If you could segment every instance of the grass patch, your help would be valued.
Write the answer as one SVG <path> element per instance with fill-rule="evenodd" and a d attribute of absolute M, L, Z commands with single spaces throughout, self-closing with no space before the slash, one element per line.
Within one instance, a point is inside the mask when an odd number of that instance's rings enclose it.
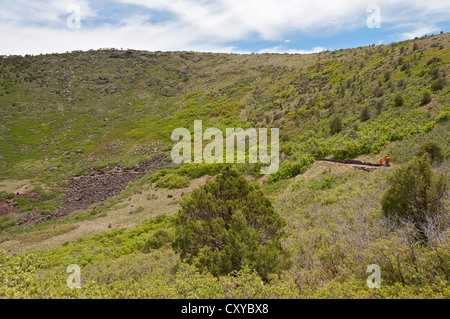
<path fill-rule="evenodd" d="M 72 231 L 78 227 L 78 225 L 68 224 L 67 225 L 63 225 L 49 229 L 23 234 L 16 235 L 13 239 L 21 242 L 27 244 L 31 244 L 31 243 L 43 241 L 62 234 Z"/>
<path fill-rule="evenodd" d="M 31 227 L 25 228 L 19 226 L 15 226 L 14 222 L 9 223 L 7 227 L 12 227 L 6 231 L 13 235 L 26 234 L 40 231 L 47 230 L 53 227 L 59 227 L 56 225 L 63 225 L 85 221 L 90 221 L 99 218 L 107 216 L 107 213 L 98 209 L 92 209 L 88 210 L 78 211 L 63 217 L 59 219 L 56 219 L 45 222 L 40 223 Z"/>
<path fill-rule="evenodd" d="M 285 189 L 291 182 L 290 180 L 280 180 L 275 182 L 269 183 L 265 183 L 261 186 L 261 190 L 264 194 L 269 195 L 269 196 L 278 194 L 281 190 Z"/>

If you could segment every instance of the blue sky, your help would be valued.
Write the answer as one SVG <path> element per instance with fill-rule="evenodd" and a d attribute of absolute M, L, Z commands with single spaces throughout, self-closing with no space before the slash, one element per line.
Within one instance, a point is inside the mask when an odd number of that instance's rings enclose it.
<path fill-rule="evenodd" d="M 258 53 L 265 52 L 284 53 L 307 53 L 363 46 L 371 44 L 383 44 L 449 31 L 450 0 L 361 0 L 357 1 L 341 0 L 317 0 L 313 1 L 293 0 L 94 0 L 0 0 L 0 54 L 34 54 L 105 48 L 115 48 L 166 51 L 180 50 L 210 52 Z"/>

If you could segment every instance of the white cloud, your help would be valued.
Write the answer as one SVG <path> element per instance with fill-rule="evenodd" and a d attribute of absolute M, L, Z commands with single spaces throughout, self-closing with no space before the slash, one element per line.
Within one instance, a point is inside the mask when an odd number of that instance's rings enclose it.
<path fill-rule="evenodd" d="M 404 40 L 408 39 L 412 39 L 416 37 L 420 37 L 428 34 L 428 35 L 439 32 L 440 30 L 436 26 L 432 25 L 416 24 L 412 24 L 414 25 L 408 26 L 408 29 L 411 29 L 411 31 L 404 32 L 400 34 L 401 39 Z"/>
<path fill-rule="evenodd" d="M 262 49 L 257 53 L 282 53 L 301 54 L 309 54 L 321 52 L 327 50 L 326 48 L 320 47 L 314 47 L 313 49 L 309 50 L 304 50 L 288 49 L 280 45 L 274 47 Z"/>
<path fill-rule="evenodd" d="M 0 25 L 0 30 L 2 30 L 2 44 L 0 48 L 0 54 L 38 54 L 43 52 L 50 53 L 54 53 L 78 50 L 86 50 L 102 48 L 122 48 L 139 49 L 153 51 L 163 51 L 186 50 L 212 52 L 234 52 L 236 48 L 219 43 L 207 42 L 199 42 L 195 34 L 190 34 L 189 31 L 182 32 L 175 26 L 142 26 L 138 24 L 131 24 L 123 27 L 107 26 L 103 26 L 92 30 L 83 28 L 71 30 L 67 28 L 58 29 L 50 28 L 36 28 L 28 27 L 17 29 L 8 25 Z"/>
<path fill-rule="evenodd" d="M 287 0 L 217 0 L 213 1 L 195 0 L 118 0 L 123 3 L 139 5 L 150 9 L 167 11 L 176 16 L 179 23 L 193 30 L 204 30 L 204 33 L 225 40 L 233 40 L 247 36 L 256 35 L 266 40 L 276 40 L 285 33 L 294 31 L 301 32 L 307 32 L 327 28 L 346 28 L 365 21 L 364 19 L 358 19 L 364 16 L 368 1 L 360 1 L 355 4 L 352 0 L 326 1 L 321 0 L 311 1 Z"/>
<path fill-rule="evenodd" d="M 358 1 L 346 0 L 317 0 L 313 1 L 299 0 L 117 0 L 105 3 L 105 5 L 133 5 L 152 10 L 152 17 L 160 12 L 168 12 L 170 18 L 152 24 L 148 10 L 128 16 L 126 12 L 117 12 L 117 23 L 104 24 L 95 22 L 102 19 L 101 13 L 92 9 L 94 0 L 20 0 L 14 1 L 0 0 L 0 54 L 17 54 L 85 50 L 105 47 L 128 48 L 151 50 L 188 50 L 218 52 L 243 52 L 234 43 L 249 41 L 267 41 L 271 43 L 284 43 L 285 46 L 275 46 L 260 51 L 273 52 L 310 53 L 324 48 L 315 48 L 311 50 L 291 49 L 294 41 L 282 40 L 293 35 L 322 36 L 329 36 L 350 30 L 366 28 L 367 10 L 368 4 L 375 3 L 381 7 L 381 28 L 389 28 L 397 39 L 405 39 L 435 32 L 439 23 L 446 23 L 450 14 L 450 5 L 448 0 L 362 0 Z M 65 19 L 69 16 L 66 9 L 73 2 L 81 7 L 82 29 L 68 30 Z M 82 19 L 88 19 L 90 23 L 88 28 Z"/>
<path fill-rule="evenodd" d="M 206 34 L 210 34 L 225 40 L 240 38 L 244 36 L 256 35 L 264 39 L 272 41 L 278 39 L 288 32 L 297 32 L 309 34 L 313 32 L 322 31 L 332 33 L 366 26 L 366 21 L 368 16 L 367 9 L 370 4 L 375 3 L 381 8 L 382 22 L 387 23 L 426 22 L 431 25 L 437 22 L 446 22 L 450 13 L 450 3 L 445 0 L 363 0 L 357 1 L 347 0 L 215 0 L 118 0 L 122 3 L 133 4 L 152 9 L 166 11 L 172 13 L 180 24 L 187 28 L 204 30 Z"/>
<path fill-rule="evenodd" d="M 79 6 L 81 10 L 83 18 L 95 17 L 95 13 L 90 7 L 87 0 L 42 0 L 38 1 L 28 0 L 9 1 L 3 0 L 0 3 L 0 21 L 7 21 L 11 23 L 19 23 L 19 25 L 42 24 L 50 25 L 61 24 L 62 20 L 61 17 L 68 14 L 67 9 L 71 4 L 75 4 Z"/>

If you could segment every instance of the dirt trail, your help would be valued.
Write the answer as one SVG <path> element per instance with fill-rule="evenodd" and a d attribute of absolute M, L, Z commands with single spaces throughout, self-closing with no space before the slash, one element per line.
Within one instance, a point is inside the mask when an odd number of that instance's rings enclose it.
<path fill-rule="evenodd" d="M 24 185 L 19 189 L 16 191 L 16 195 L 23 195 L 25 191 L 25 189 L 30 185 L 26 184 Z"/>
<path fill-rule="evenodd" d="M 323 162 L 327 162 L 350 166 L 355 168 L 356 169 L 361 169 L 367 171 L 371 171 L 376 169 L 382 166 L 383 165 L 377 164 L 364 162 L 356 160 L 343 160 L 323 159 L 318 159 L 315 161 Z"/>
<path fill-rule="evenodd" d="M 46 250 L 57 247 L 66 242 L 75 240 L 80 237 L 91 236 L 107 230 L 125 227 L 130 228 L 141 224 L 143 219 L 156 217 L 161 214 L 173 214 L 179 210 L 181 197 L 190 194 L 193 190 L 206 183 L 211 177 L 206 176 L 192 180 L 187 188 L 173 190 L 157 188 L 151 184 L 140 193 L 136 194 L 112 207 L 107 211 L 107 215 L 93 220 L 74 223 L 77 227 L 71 231 L 42 240 L 38 240 L 32 243 L 22 242 L 17 237 L 0 243 L 0 249 L 4 249 L 11 253 L 21 254 L 27 251 L 34 250 Z"/>

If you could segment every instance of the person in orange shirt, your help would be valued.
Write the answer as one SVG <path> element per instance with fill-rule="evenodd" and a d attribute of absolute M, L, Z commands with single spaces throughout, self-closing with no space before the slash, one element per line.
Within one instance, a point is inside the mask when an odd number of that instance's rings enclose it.
<path fill-rule="evenodd" d="M 386 156 L 385 161 L 386 164 L 384 165 L 387 167 L 391 166 L 390 165 L 390 157 L 388 156 Z"/>
<path fill-rule="evenodd" d="M 380 159 L 379 161 L 379 165 L 382 166 L 383 166 L 383 159 Z"/>

